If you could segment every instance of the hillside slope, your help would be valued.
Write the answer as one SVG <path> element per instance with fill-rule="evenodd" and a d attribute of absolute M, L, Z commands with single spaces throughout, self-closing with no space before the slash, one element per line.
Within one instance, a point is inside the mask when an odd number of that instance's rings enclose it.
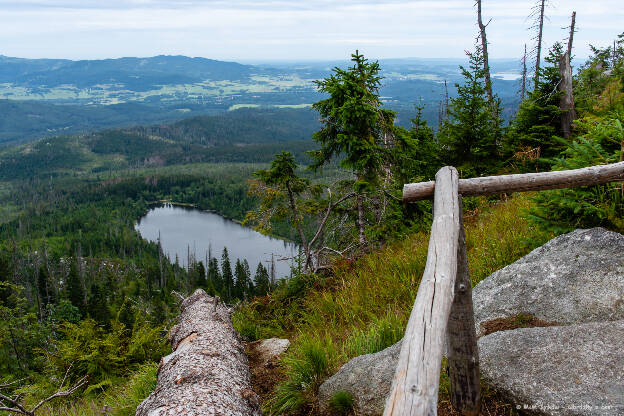
<path fill-rule="evenodd" d="M 421 232 L 360 258 L 354 263 L 338 260 L 331 277 L 314 279 L 298 277 L 283 285 L 270 296 L 258 299 L 243 307 L 234 317 L 236 328 L 248 339 L 279 337 L 289 338 L 294 344 L 282 361 L 283 373 L 275 377 L 281 380 L 265 407 L 277 414 L 293 411 L 302 414 L 316 414 L 315 397 L 318 386 L 348 360 L 358 355 L 380 351 L 402 338 L 405 325 L 409 316 L 426 260 L 428 243 L 428 233 Z M 466 230 L 471 279 L 474 285 L 494 271 L 511 263 L 552 237 L 522 217 L 522 213 L 532 205 L 529 196 L 518 196 L 506 201 L 488 202 L 484 199 L 473 200 L 465 205 L 476 202 L 481 208 L 466 212 Z M 448 384 L 443 378 L 440 395 L 440 407 L 448 407 Z M 503 406 L 491 397 L 486 400 L 486 406 Z"/>

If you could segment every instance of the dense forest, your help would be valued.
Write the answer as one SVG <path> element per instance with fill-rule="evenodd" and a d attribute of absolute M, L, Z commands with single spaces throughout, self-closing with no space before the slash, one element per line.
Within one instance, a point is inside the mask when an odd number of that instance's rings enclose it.
<path fill-rule="evenodd" d="M 175 316 L 179 298 L 199 287 L 233 305 L 245 301 L 237 326 L 248 339 L 295 330 L 303 317 L 302 298 L 310 290 L 332 284 L 333 276 L 363 256 L 429 227 L 431 203 L 401 204 L 402 184 L 432 179 L 442 165 L 456 165 L 462 177 L 567 169 L 624 160 L 624 33 L 606 48 L 593 48 L 593 56 L 575 73 L 571 91 L 562 82 L 564 68 L 569 68 L 571 47 L 556 43 L 531 78 L 535 87 L 522 92 L 521 104 L 509 122 L 490 78 L 487 56 L 480 43 L 468 54 L 469 64 L 460 68 L 464 80 L 455 84 L 457 95 L 442 103 L 439 126 L 430 126 L 423 117 L 423 108 L 416 105 L 409 127 L 402 127 L 380 97 L 381 65 L 356 52 L 348 68 L 335 68 L 330 76 L 315 83 L 322 98 L 309 109 L 242 109 L 221 115 L 196 117 L 166 125 L 108 130 L 76 136 L 61 136 L 0 150 L 0 384 L 7 393 L 0 397 L 0 403 L 30 407 L 59 390 L 59 384 L 84 386 L 70 401 L 45 404 L 39 412 L 89 414 L 111 405 L 115 414 L 133 414 L 137 404 L 153 387 L 156 363 L 168 351 L 164 334 Z M 279 280 L 265 267 L 230 258 L 227 250 L 209 256 L 207 263 L 196 259 L 186 269 L 167 259 L 158 244 L 142 240 L 133 227 L 152 203 L 164 200 L 186 203 L 236 219 L 263 232 L 296 241 L 303 248 L 292 280 Z M 577 227 L 601 226 L 624 232 L 624 202 L 621 183 L 601 186 L 543 192 L 533 197 L 524 218 L 546 232 L 557 233 Z M 311 405 L 322 373 L 301 380 L 293 366 L 274 396 L 268 410 L 276 414 L 294 413 Z M 466 198 L 465 208 L 476 211 L 491 202 L 485 198 Z M 574 106 L 564 107 L 562 97 L 572 92 Z M 376 347 L 392 342 L 401 331 L 394 331 Z"/>

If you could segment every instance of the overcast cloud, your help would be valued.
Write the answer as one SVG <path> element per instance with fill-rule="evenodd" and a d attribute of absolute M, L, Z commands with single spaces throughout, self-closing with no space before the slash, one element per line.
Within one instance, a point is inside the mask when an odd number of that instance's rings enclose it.
<path fill-rule="evenodd" d="M 344 59 L 357 48 L 370 58 L 413 57 L 462 57 L 464 49 L 472 49 L 477 31 L 474 1 L 435 0 L 431 1 L 352 0 L 340 1 L 318 0 L 291 1 L 209 0 L 97 0 L 0 0 L 0 54 L 8 56 L 83 59 L 174 54 L 240 61 L 303 60 Z M 586 57 L 589 53 L 588 44 L 607 46 L 618 33 L 624 32 L 624 10 L 620 0 L 551 0 L 545 34 L 546 45 L 566 39 L 571 11 L 577 10 L 576 57 Z M 519 58 L 526 42 L 531 46 L 530 20 L 528 16 L 534 1 L 514 0 L 483 0 L 484 20 L 493 19 L 487 28 L 491 58 Z"/>

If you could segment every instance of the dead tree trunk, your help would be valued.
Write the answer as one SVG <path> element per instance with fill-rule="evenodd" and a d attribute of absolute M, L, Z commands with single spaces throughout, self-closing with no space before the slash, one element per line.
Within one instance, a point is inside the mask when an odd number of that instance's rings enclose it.
<path fill-rule="evenodd" d="M 539 13 L 537 21 L 537 27 L 538 31 L 536 49 L 536 61 L 534 81 L 534 89 L 537 90 L 539 79 L 539 74 L 541 55 L 542 42 L 543 32 L 544 14 L 545 6 L 545 0 L 539 0 Z"/>
<path fill-rule="evenodd" d="M 524 46 L 524 52 L 522 64 L 522 73 L 521 94 L 521 100 L 524 101 L 526 94 L 526 85 L 527 69 L 526 60 L 527 56 L 526 43 Z"/>
<path fill-rule="evenodd" d="M 230 311 L 226 306 L 218 303 L 218 298 L 211 298 L 201 289 L 197 289 L 194 294 L 183 301 L 178 322 L 170 331 L 169 336 L 173 352 L 162 359 L 158 371 L 158 378 L 155 391 L 137 407 L 136 416 L 156 415 L 163 416 L 173 416 L 182 415 L 189 416 L 212 415 L 257 416 L 261 415 L 256 394 L 251 389 L 248 363 L 240 337 L 232 326 Z"/>
<path fill-rule="evenodd" d="M 568 139 L 570 137 L 571 133 L 572 124 L 576 117 L 573 93 L 572 78 L 572 71 L 568 51 L 560 57 L 559 67 L 561 79 L 559 85 L 559 89 L 562 93 L 559 106 L 562 113 L 561 116 L 561 126 L 564 138 Z"/>
<path fill-rule="evenodd" d="M 478 22 L 482 47 L 483 58 L 485 75 L 485 80 L 486 90 L 488 98 L 488 101 L 491 105 L 493 102 L 493 97 L 489 65 L 487 44 L 486 29 L 485 31 L 487 25 L 484 25 L 482 19 L 482 13 L 481 0 L 477 0 Z"/>
<path fill-rule="evenodd" d="M 577 12 L 573 11 L 571 19 L 570 34 L 569 34 L 567 50 L 568 56 L 571 61 L 572 58 L 572 52 L 573 40 L 575 29 L 575 21 L 576 13 Z"/>
<path fill-rule="evenodd" d="M 356 203 L 358 218 L 357 222 L 358 230 L 358 240 L 363 247 L 366 243 L 365 228 L 365 219 L 363 203 L 363 196 L 358 193 L 356 197 Z"/>

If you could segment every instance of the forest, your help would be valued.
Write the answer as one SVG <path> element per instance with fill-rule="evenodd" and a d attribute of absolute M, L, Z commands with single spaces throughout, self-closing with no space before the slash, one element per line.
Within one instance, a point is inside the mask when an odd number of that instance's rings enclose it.
<path fill-rule="evenodd" d="M 573 41 L 554 44 L 532 71 L 524 65 L 519 110 L 508 120 L 491 79 L 484 27 L 479 40 L 467 55 L 468 65 L 460 67 L 463 80 L 455 85 L 457 95 L 440 102 L 438 126 L 430 126 L 423 117 L 423 106 L 415 106 L 408 128 L 396 123 L 397 113 L 386 108 L 380 96 L 382 79 L 380 64 L 355 51 L 347 68 L 336 67 L 328 77 L 316 81 L 317 92 L 324 96 L 309 109 L 241 109 L 221 115 L 196 117 L 166 125 L 126 128 L 50 138 L 0 151 L 0 404 L 27 414 L 44 399 L 36 414 L 98 414 L 103 408 L 120 415 L 133 415 L 137 405 L 154 387 L 157 363 L 168 351 L 165 334 L 174 321 L 180 297 L 200 287 L 238 309 L 234 324 L 246 339 L 294 333 L 316 319 L 304 300 L 312 291 L 334 286 L 354 262 L 420 234 L 430 226 L 431 202 L 404 205 L 400 200 L 403 183 L 431 180 L 440 167 L 453 164 L 463 177 L 569 169 L 624 161 L 624 32 L 607 47 L 592 47 L 593 55 L 564 83 L 570 68 Z M 164 257 L 160 244 L 143 241 L 133 227 L 153 203 L 165 200 L 185 203 L 235 219 L 262 232 L 298 242 L 303 249 L 291 280 L 277 280 L 268 268 L 229 257 L 227 249 L 210 255 L 207 262 L 196 259 L 186 269 Z M 624 193 L 621 183 L 548 192 L 532 195 L 522 214 L 524 222 L 541 231 L 521 242 L 524 250 L 536 246 L 545 233 L 552 235 L 582 227 L 600 226 L 624 232 Z M 310 409 L 319 384 L 331 362 L 328 345 L 303 334 L 286 374 L 265 406 L 269 414 L 303 414 Z M 347 356 L 382 349 L 402 334 L 402 320 L 388 315 L 377 323 L 386 336 L 370 348 L 352 343 L 344 347 Z M 465 198 L 465 209 L 477 212 L 495 204 L 503 197 Z M 67 399 L 47 402 L 56 392 L 78 386 Z M 318 372 L 304 367 L 317 357 Z M 368 265 L 374 270 L 383 260 L 378 258 Z M 361 331 L 355 323 L 348 331 Z M 324 298 L 326 308 L 335 304 Z"/>

